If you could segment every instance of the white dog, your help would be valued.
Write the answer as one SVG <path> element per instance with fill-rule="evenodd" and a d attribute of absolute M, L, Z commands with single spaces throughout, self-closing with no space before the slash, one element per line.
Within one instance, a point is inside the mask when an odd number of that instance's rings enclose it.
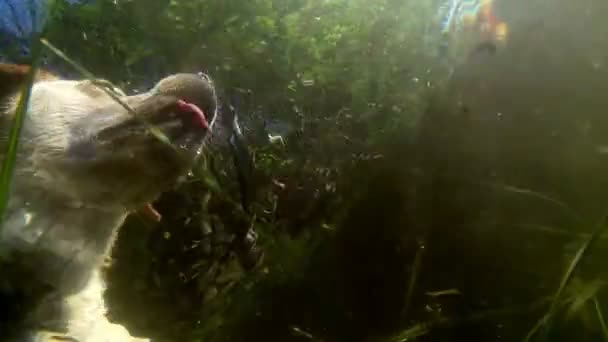
<path fill-rule="evenodd" d="M 36 341 L 121 342 L 150 340 L 132 337 L 124 327 L 108 322 L 103 296 L 105 286 L 101 274 L 104 259 L 109 255 L 118 231 L 128 214 L 141 208 L 150 208 L 148 204 L 176 183 L 193 165 L 215 120 L 217 103 L 214 87 L 210 79 L 202 74 L 178 74 L 162 79 L 151 91 L 130 97 L 115 89 L 111 90 L 123 101 L 122 105 L 98 86 L 101 82 L 63 80 L 41 70 L 36 76 L 20 137 L 8 208 L 0 232 L 0 295 L 4 313 L 0 315 L 0 331 L 9 333 L 8 341 Z M 29 67 L 0 63 L 0 156 L 4 161 L 8 135 Z M 149 127 L 155 127 L 171 142 L 163 141 Z"/>

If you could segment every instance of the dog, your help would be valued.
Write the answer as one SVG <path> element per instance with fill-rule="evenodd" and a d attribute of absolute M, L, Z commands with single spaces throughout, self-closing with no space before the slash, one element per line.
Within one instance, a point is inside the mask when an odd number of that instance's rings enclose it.
<path fill-rule="evenodd" d="M 133 337 L 126 328 L 107 319 L 103 295 L 105 287 L 102 271 L 105 259 L 109 257 L 119 230 L 129 213 L 139 210 L 154 216 L 155 212 L 149 204 L 163 192 L 177 184 L 194 165 L 215 122 L 217 111 L 217 98 L 213 81 L 205 74 L 175 74 L 162 79 L 148 92 L 130 96 L 103 80 L 66 80 L 47 71 L 38 70 L 35 75 L 19 139 L 8 204 L 0 232 L 0 298 L 5 308 L 0 316 L 0 330 L 8 341 L 144 342 L 150 339 Z M 0 64 L 0 158 L 5 162 L 10 130 L 30 68 L 24 65 Z"/>

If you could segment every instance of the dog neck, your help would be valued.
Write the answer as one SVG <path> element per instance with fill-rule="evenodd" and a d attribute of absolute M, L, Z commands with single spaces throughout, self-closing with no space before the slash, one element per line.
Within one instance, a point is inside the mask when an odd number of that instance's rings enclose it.
<path fill-rule="evenodd" d="M 0 250 L 4 259 L 27 255 L 23 260 L 32 260 L 32 267 L 36 267 L 40 283 L 50 284 L 69 284 L 69 287 L 54 289 L 65 294 L 73 293 L 84 287 L 92 269 L 102 264 L 105 257 L 109 254 L 117 235 L 118 230 L 124 221 L 128 213 L 123 210 L 112 211 L 81 207 L 70 207 L 44 197 L 35 199 L 21 197 L 17 194 L 11 198 L 0 235 Z"/>

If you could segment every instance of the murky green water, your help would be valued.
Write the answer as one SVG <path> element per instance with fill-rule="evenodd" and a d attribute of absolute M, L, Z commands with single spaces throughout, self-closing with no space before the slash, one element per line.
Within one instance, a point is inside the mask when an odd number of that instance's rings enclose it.
<path fill-rule="evenodd" d="M 206 72 L 213 78 L 220 100 L 220 114 L 236 113 L 256 170 L 243 166 L 243 154 L 230 149 L 230 129 L 220 125 L 191 175 L 177 187 L 163 194 L 153 205 L 164 218 L 155 224 L 133 214 L 121 231 L 109 270 L 107 297 L 110 318 L 136 334 L 163 341 L 608 341 L 605 259 L 608 198 L 608 2 L 597 0 L 394 1 L 332 0 L 248 1 L 224 0 L 101 0 L 70 3 L 50 1 L 42 36 L 97 77 L 103 77 L 130 94 L 147 90 L 163 77 L 176 72 Z M 17 1 L 0 4 L 0 56 L 10 63 L 30 63 L 31 13 Z M 46 48 L 41 66 L 69 79 L 84 78 L 77 69 Z"/>

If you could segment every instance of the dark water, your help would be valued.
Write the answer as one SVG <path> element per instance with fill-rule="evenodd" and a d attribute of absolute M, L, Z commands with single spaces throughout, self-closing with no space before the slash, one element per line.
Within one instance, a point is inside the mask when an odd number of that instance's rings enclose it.
<path fill-rule="evenodd" d="M 608 3 L 600 0 L 566 1 L 495 0 L 495 12 L 508 26 L 507 42 L 476 50 L 481 42 L 465 32 L 452 33 L 449 43 L 457 49 L 446 61 L 420 61 L 420 69 L 433 69 L 428 77 L 433 86 L 414 130 L 385 139 L 381 145 L 382 160 L 357 164 L 338 177 L 344 201 L 332 208 L 321 195 L 306 193 L 306 185 L 294 195 L 292 211 L 285 210 L 290 234 L 283 250 L 273 250 L 279 243 L 269 243 L 286 233 L 264 221 L 261 244 L 269 249 L 265 262 L 272 272 L 287 264 L 277 277 L 251 276 L 226 297 L 217 297 L 215 304 L 203 304 L 201 288 L 173 277 L 200 261 L 200 254 L 186 252 L 183 247 L 204 238 L 199 226 L 182 223 L 184 218 L 199 209 L 203 190 L 193 186 L 161 198 L 158 205 L 169 220 L 150 229 L 134 219 L 128 223 L 115 252 L 116 263 L 111 270 L 108 294 L 112 316 L 137 332 L 154 334 L 164 340 L 181 341 L 198 334 L 211 341 L 402 341 L 397 337 L 409 328 L 420 331 L 406 341 L 522 341 L 540 319 L 557 304 L 550 328 L 533 334 L 533 341 L 608 341 L 603 314 L 608 308 L 605 265 L 607 247 L 605 234 L 594 240 L 566 281 L 564 275 L 593 232 L 607 223 L 608 199 Z M 334 234 L 323 235 L 319 222 L 300 219 L 299 213 L 309 210 L 339 212 Z M 264 121 L 247 128 L 260 146 L 265 134 L 255 133 Z M 298 122 L 284 123 L 277 121 L 275 126 L 291 133 Z M 301 174 L 293 170 L 280 179 L 300 180 Z M 289 258 L 299 248 L 304 250 L 296 263 Z M 217 215 L 232 215 L 229 209 L 217 206 Z M 305 148 L 298 146 L 285 154 L 304 154 Z M 561 296 L 555 299 L 561 281 L 566 285 Z M 301 237 L 307 233 L 318 239 L 313 243 Z M 175 231 L 173 240 L 163 238 L 166 231 Z M 278 111 L 267 103 L 267 112 Z M 312 107 L 318 97 L 306 103 Z"/>

